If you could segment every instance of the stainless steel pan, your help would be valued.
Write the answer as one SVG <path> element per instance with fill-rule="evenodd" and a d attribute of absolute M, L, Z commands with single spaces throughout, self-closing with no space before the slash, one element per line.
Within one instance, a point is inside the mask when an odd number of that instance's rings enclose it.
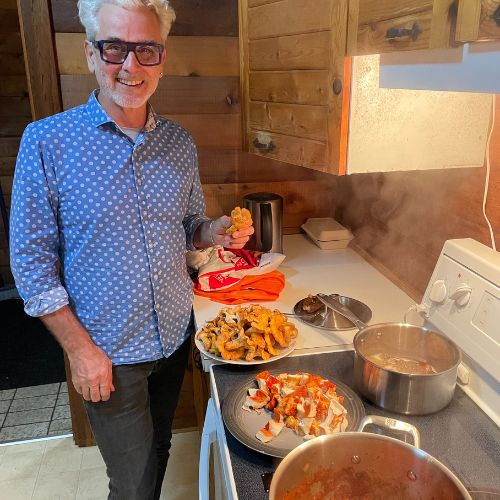
<path fill-rule="evenodd" d="M 361 422 L 360 431 L 370 424 L 411 433 L 414 439 L 414 445 L 409 444 L 387 436 L 362 432 L 350 432 L 325 435 L 304 443 L 288 454 L 279 465 L 272 479 L 270 491 L 270 500 L 309 500 L 313 498 L 362 498 L 366 500 L 445 500 L 471 500 L 471 496 L 457 477 L 443 464 L 419 448 L 419 433 L 415 427 L 400 421 L 374 416 L 368 416 Z"/>
<path fill-rule="evenodd" d="M 416 415 L 430 414 L 439 411 L 449 404 L 453 396 L 456 385 L 457 370 L 461 360 L 461 353 L 457 346 L 442 334 L 425 328 L 402 323 L 386 323 L 367 326 L 343 306 L 327 296 L 318 294 L 320 300 L 341 314 L 345 314 L 360 330 L 354 337 L 353 344 L 355 352 L 354 371 L 355 389 L 369 400 L 381 407 L 398 413 Z"/>

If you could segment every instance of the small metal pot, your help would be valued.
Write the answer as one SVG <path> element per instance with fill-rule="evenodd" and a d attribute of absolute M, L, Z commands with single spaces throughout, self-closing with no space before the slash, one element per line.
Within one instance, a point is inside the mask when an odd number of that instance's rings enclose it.
<path fill-rule="evenodd" d="M 457 477 L 443 464 L 419 448 L 419 434 L 415 427 L 400 421 L 373 416 L 368 416 L 361 422 L 360 431 L 368 424 L 409 432 L 413 435 L 415 446 L 387 436 L 362 432 L 337 433 L 318 437 L 302 444 L 289 453 L 279 465 L 272 479 L 269 500 L 284 500 L 288 498 L 303 500 L 322 495 L 326 498 L 364 498 L 372 500 L 402 499 L 413 500 L 443 499 L 450 500 L 471 500 L 471 496 Z M 299 487 L 302 491 L 298 495 Z"/>
<path fill-rule="evenodd" d="M 389 323 L 366 326 L 355 335 L 353 342 L 355 352 L 354 371 L 355 387 L 358 392 L 377 405 L 388 410 L 403 414 L 422 415 L 436 412 L 448 405 L 453 396 L 456 385 L 457 370 L 461 359 L 461 353 L 457 346 L 444 335 L 428 329 L 407 324 Z"/>

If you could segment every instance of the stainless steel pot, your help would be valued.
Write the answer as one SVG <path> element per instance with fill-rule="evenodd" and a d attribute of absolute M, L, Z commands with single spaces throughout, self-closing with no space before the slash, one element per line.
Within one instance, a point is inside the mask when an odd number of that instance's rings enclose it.
<path fill-rule="evenodd" d="M 356 390 L 369 400 L 381 407 L 398 413 L 420 415 L 437 412 L 449 404 L 453 396 L 456 384 L 457 371 L 461 358 L 460 349 L 444 335 L 437 332 L 408 324 L 394 323 L 366 326 L 355 335 L 353 342 L 355 351 L 354 376 Z"/>
<path fill-rule="evenodd" d="M 375 404 L 388 410 L 409 415 L 425 415 L 443 409 L 452 399 L 457 380 L 457 371 L 461 358 L 460 349 L 450 340 L 442 334 L 417 326 L 400 323 L 385 323 L 369 326 L 356 317 L 353 312 L 330 296 L 319 293 L 315 296 L 328 307 L 348 318 L 360 330 L 354 337 L 354 381 L 356 390 Z"/>
<path fill-rule="evenodd" d="M 259 192 L 245 195 L 244 200 L 244 207 L 250 211 L 252 218 L 255 232 L 251 237 L 246 247 L 257 251 L 279 253 L 283 253 L 283 198 L 277 194 L 265 192 Z"/>
<path fill-rule="evenodd" d="M 368 416 L 361 422 L 360 431 L 369 424 L 409 432 L 413 435 L 415 446 L 387 436 L 362 432 L 337 433 L 319 437 L 304 443 L 296 448 L 285 457 L 278 467 L 272 479 L 270 491 L 270 500 L 309 500 L 313 498 L 362 498 L 366 500 L 385 500 L 389 499 L 414 500 L 471 500 L 471 497 L 462 483 L 446 466 L 419 448 L 419 435 L 417 429 L 410 425 L 396 420 L 373 416 Z"/>

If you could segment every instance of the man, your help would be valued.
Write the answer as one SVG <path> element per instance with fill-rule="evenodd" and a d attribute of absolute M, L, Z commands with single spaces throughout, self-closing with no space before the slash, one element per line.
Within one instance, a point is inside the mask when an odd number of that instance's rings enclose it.
<path fill-rule="evenodd" d="M 11 266 L 28 315 L 39 316 L 68 354 L 74 387 L 83 396 L 91 425 L 108 470 L 111 499 L 158 499 L 168 459 L 173 416 L 189 352 L 189 339 L 194 329 L 192 314 L 192 286 L 185 264 L 185 249 L 203 248 L 217 244 L 232 248 L 242 248 L 254 230 L 250 225 L 230 235 L 224 234 L 231 223 L 227 215 L 212 221 L 203 215 L 204 203 L 198 172 L 195 146 L 189 134 L 177 124 L 155 115 L 147 102 L 156 89 L 166 57 L 164 44 L 175 15 L 166 0 L 79 0 L 79 13 L 86 30 L 85 53 L 90 71 L 95 73 L 99 85 L 86 104 L 29 125 L 24 133 L 16 166 L 11 213 Z"/>

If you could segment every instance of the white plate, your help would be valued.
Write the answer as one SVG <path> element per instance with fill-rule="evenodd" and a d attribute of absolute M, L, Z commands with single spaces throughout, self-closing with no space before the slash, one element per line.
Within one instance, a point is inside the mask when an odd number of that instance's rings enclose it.
<path fill-rule="evenodd" d="M 211 359 L 224 363 L 228 364 L 241 365 L 256 365 L 260 364 L 269 363 L 287 356 L 289 354 L 295 349 L 296 341 L 297 337 L 296 336 L 288 347 L 280 349 L 280 354 L 273 356 L 266 360 L 260 359 L 255 359 L 251 361 L 241 360 L 226 360 L 220 356 L 217 356 L 214 354 L 206 351 L 203 342 L 198 339 L 198 334 L 200 333 L 201 329 L 196 332 L 195 339 L 195 344 L 201 353 Z"/>

